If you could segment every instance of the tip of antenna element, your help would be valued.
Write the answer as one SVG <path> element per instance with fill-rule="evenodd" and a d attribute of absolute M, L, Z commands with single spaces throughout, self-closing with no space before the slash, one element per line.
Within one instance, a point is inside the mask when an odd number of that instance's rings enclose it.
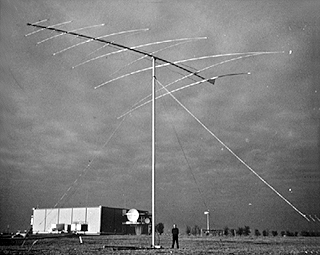
<path fill-rule="evenodd" d="M 309 222 L 310 222 L 310 219 L 308 218 L 306 214 L 302 214 L 303 217 Z"/>

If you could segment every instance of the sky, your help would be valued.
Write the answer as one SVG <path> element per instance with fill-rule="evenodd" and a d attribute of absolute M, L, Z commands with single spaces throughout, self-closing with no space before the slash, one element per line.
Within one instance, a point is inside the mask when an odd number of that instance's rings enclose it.
<path fill-rule="evenodd" d="M 148 43 L 181 38 L 207 37 L 173 46 L 176 42 L 166 43 L 140 48 L 170 61 L 220 54 L 248 52 L 281 52 L 248 57 L 232 61 L 232 56 L 185 62 L 183 66 L 193 71 L 215 64 L 217 65 L 199 74 L 206 78 L 231 73 L 250 72 L 250 75 L 231 76 L 217 79 L 214 85 L 206 82 L 174 93 L 175 98 L 197 118 L 199 122 L 169 95 L 156 100 L 156 222 L 162 222 L 168 231 L 175 222 L 183 231 L 187 225 L 206 228 L 206 210 L 210 210 L 210 227 L 216 229 L 249 226 L 253 229 L 288 230 L 319 230 L 320 222 L 307 221 L 302 215 L 320 216 L 320 158 L 319 153 L 320 135 L 319 36 L 318 1 L 152 1 L 141 0 L 127 1 L 32 1 L 0 0 L 0 7 L 0 208 L 0 231 L 28 229 L 33 208 L 104 206 L 151 210 L 151 108 L 150 103 L 134 111 L 124 119 L 117 118 L 151 92 L 151 70 L 123 78 L 95 89 L 98 85 L 124 74 L 151 66 L 151 60 L 131 52 L 125 52 L 109 55 L 79 66 L 75 66 L 89 59 L 118 50 L 95 42 L 86 43 L 60 53 L 58 51 L 85 40 L 68 35 L 37 43 L 56 34 L 51 31 L 32 32 L 38 30 L 26 24 L 46 19 L 41 25 L 49 26 L 63 22 L 72 21 L 57 28 L 69 30 L 100 24 L 106 25 L 80 30 L 85 35 L 100 36 L 129 30 L 142 29 L 134 33 L 124 33 L 104 38 L 130 47 Z M 157 89 L 186 75 L 184 71 L 171 66 L 156 69 Z M 171 85 L 170 90 L 198 81 L 196 76 Z"/>

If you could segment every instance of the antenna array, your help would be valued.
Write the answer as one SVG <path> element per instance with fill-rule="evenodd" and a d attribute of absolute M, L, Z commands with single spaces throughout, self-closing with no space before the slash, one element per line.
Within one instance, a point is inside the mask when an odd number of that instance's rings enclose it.
<path fill-rule="evenodd" d="M 148 31 L 148 28 L 129 30 L 95 37 L 81 33 L 78 31 L 105 26 L 102 24 L 88 26 L 71 30 L 65 30 L 58 27 L 71 23 L 71 21 L 63 22 L 58 24 L 45 26 L 40 24 L 48 20 L 43 20 L 33 23 L 27 23 L 28 26 L 39 28 L 25 36 L 33 35 L 44 30 L 47 30 L 58 33 L 36 43 L 40 44 L 65 35 L 69 35 L 85 40 L 53 53 L 53 56 L 82 45 L 92 42 L 97 42 L 103 45 L 97 50 L 108 46 L 117 49 L 115 51 L 95 57 L 73 66 L 74 68 L 108 56 L 125 52 L 130 52 L 141 56 L 138 59 L 129 63 L 118 71 L 140 60 L 147 58 L 152 60 L 152 66 L 134 71 L 117 77 L 95 86 L 95 90 L 105 85 L 120 79 L 152 69 L 152 94 L 143 98 L 138 102 L 129 110 L 117 118 L 122 118 L 126 116 L 130 113 L 149 103 L 152 105 L 152 167 L 152 240 L 152 247 L 155 247 L 155 184 L 156 186 L 155 177 L 155 122 L 156 120 L 155 101 L 167 95 L 169 95 L 194 119 L 222 145 L 238 160 L 257 177 L 279 197 L 283 200 L 292 208 L 307 220 L 319 221 L 319 218 L 308 217 L 299 210 L 254 170 L 237 155 L 192 113 L 172 94 L 176 92 L 194 86 L 206 83 L 214 86 L 216 80 L 224 77 L 250 74 L 250 72 L 232 73 L 217 75 L 208 78 L 201 74 L 201 72 L 220 65 L 250 57 L 272 54 L 281 54 L 285 53 L 284 51 L 268 52 L 253 52 L 233 53 L 196 57 L 183 60 L 171 61 L 165 58 L 157 56 L 157 53 L 166 49 L 185 43 L 208 39 L 205 37 L 183 38 L 160 41 L 138 45 L 130 47 L 105 39 L 112 36 L 131 33 Z M 156 70 L 166 66 L 170 66 L 184 72 L 186 74 L 168 84 L 164 85 L 156 78 Z M 230 57 L 230 59 L 219 62 L 205 67 L 205 68 L 198 70 L 185 66 L 183 63 L 203 60 L 208 59 L 219 58 L 220 57 Z M 185 79 L 192 79 L 190 78 L 199 80 L 173 90 L 169 91 L 168 87 Z M 151 52 L 146 52 L 143 48 L 154 45 L 160 45 L 162 44 L 171 44 L 161 49 Z M 158 91 L 164 91 L 163 95 L 155 96 Z M 157 83 L 161 86 L 158 90 L 154 89 Z M 67 194 L 64 194 L 60 201 Z M 293 53 L 290 49 L 289 54 Z"/>

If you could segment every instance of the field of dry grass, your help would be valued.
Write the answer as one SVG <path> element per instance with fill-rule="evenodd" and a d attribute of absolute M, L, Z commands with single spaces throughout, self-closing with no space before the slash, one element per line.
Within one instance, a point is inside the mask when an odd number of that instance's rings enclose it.
<path fill-rule="evenodd" d="M 0 254 L 99 254 L 179 254 L 320 254 L 320 237 L 287 237 L 269 238 L 263 237 L 259 238 L 251 237 L 206 237 L 180 236 L 180 249 L 171 249 L 171 236 L 162 235 L 160 241 L 161 249 L 150 249 L 151 236 L 82 236 L 82 245 L 78 237 L 51 238 L 27 240 L 23 245 L 19 244 L 15 245 L 0 246 Z"/>

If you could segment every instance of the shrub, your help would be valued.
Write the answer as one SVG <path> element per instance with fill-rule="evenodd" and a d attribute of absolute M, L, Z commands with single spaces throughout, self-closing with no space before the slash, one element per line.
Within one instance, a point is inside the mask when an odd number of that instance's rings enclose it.
<path fill-rule="evenodd" d="M 239 227 L 237 231 L 237 234 L 241 236 L 244 234 L 244 228 L 240 227 Z"/>
<path fill-rule="evenodd" d="M 229 228 L 227 226 L 224 228 L 224 232 L 223 232 L 225 236 L 228 236 L 229 234 Z"/>
<path fill-rule="evenodd" d="M 262 236 L 269 236 L 269 231 L 267 230 L 263 230 L 262 234 L 264 235 Z"/>
<path fill-rule="evenodd" d="M 250 235 L 251 231 L 249 226 L 245 226 L 243 232 L 244 235 L 246 236 Z"/>
<path fill-rule="evenodd" d="M 191 234 L 191 227 L 187 225 L 186 228 L 186 234 L 189 235 Z"/>
<path fill-rule="evenodd" d="M 192 235 L 196 235 L 194 236 L 199 235 L 200 235 L 201 231 L 200 227 L 197 225 L 195 225 L 192 229 L 191 231 Z"/>
<path fill-rule="evenodd" d="M 160 234 L 161 235 L 164 231 L 164 224 L 162 223 L 158 223 L 156 226 L 156 232 Z"/>

